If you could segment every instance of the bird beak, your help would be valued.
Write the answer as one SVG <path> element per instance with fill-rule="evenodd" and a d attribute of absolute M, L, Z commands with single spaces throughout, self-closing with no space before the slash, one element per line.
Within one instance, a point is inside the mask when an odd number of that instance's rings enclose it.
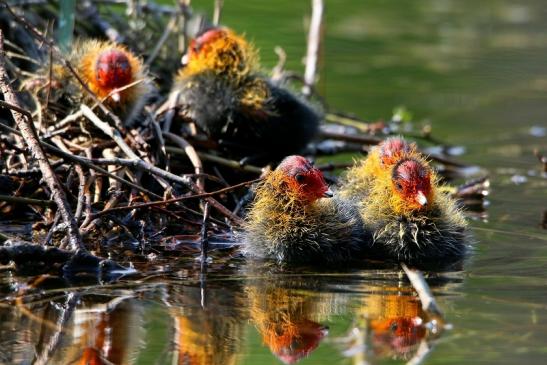
<path fill-rule="evenodd" d="M 331 198 L 335 195 L 334 194 L 330 188 L 328 190 L 323 193 L 323 197 L 330 198 Z"/>
<path fill-rule="evenodd" d="M 418 191 L 416 197 L 416 201 L 422 206 L 426 206 L 428 203 L 428 201 L 426 197 L 422 191 Z"/>
<path fill-rule="evenodd" d="M 111 95 L 112 100 L 117 103 L 120 102 L 121 98 L 120 93 L 118 92 L 116 92 Z"/>
<path fill-rule="evenodd" d="M 184 67 L 188 62 L 188 55 L 186 54 L 182 56 L 181 61 L 181 63 Z"/>

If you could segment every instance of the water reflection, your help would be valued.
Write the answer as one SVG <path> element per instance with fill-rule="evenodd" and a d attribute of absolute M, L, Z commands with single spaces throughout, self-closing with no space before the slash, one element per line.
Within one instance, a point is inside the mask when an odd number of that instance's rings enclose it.
<path fill-rule="evenodd" d="M 394 359 L 413 364 L 420 363 L 423 359 L 432 349 L 432 344 L 441 334 L 444 324 L 441 318 L 432 314 L 425 312 L 418 297 L 409 285 L 400 286 L 381 286 L 369 288 L 370 292 L 363 300 L 357 310 L 355 325 L 351 331 L 353 349 L 347 352 L 353 353 L 354 364 L 366 364 L 368 359 Z"/>
<path fill-rule="evenodd" d="M 227 365 L 236 364 L 240 353 L 245 331 L 246 309 L 241 283 L 237 282 L 223 281 L 191 286 L 180 285 L 170 286 L 167 304 L 169 308 L 168 312 L 173 324 L 172 339 L 172 353 L 171 364 L 190 365 Z"/>
<path fill-rule="evenodd" d="M 324 293 L 318 290 L 319 283 L 314 280 L 306 280 L 299 276 L 286 278 L 281 277 L 249 280 L 246 290 L 249 299 L 250 313 L 251 320 L 259 333 L 263 342 L 277 358 L 286 364 L 293 364 L 312 353 L 328 333 L 328 327 L 322 323 L 328 316 L 341 310 L 346 299 L 340 300 L 335 293 Z"/>
<path fill-rule="evenodd" d="M 362 271 L 347 273 L 312 274 L 247 267 L 243 270 L 220 276 L 210 275 L 201 280 L 199 274 L 190 274 L 183 279 L 170 277 L 148 278 L 144 281 L 113 284 L 106 286 L 79 286 L 67 290 L 68 282 L 49 276 L 41 276 L 28 282 L 13 278 L 11 284 L 2 286 L 6 298 L 0 306 L 0 363 L 35 364 L 127 364 L 145 363 L 200 365 L 210 364 L 226 365 L 248 363 L 247 355 L 257 333 L 260 344 L 282 363 L 295 364 L 306 358 L 321 360 L 325 349 L 340 359 L 350 356 L 355 364 L 363 364 L 372 359 L 399 359 L 401 363 L 421 355 L 440 334 L 437 327 L 431 326 L 431 317 L 422 310 L 421 303 L 409 284 L 400 278 L 400 272 Z M 349 318 L 347 324 L 331 333 L 329 327 L 342 318 Z"/>

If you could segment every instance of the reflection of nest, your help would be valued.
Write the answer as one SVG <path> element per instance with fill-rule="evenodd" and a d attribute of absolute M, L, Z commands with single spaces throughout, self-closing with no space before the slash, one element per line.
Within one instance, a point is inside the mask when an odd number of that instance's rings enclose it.
<path fill-rule="evenodd" d="M 175 332 L 173 339 L 174 346 L 173 353 L 173 359 L 174 363 L 189 365 L 212 365 L 216 364 L 223 365 L 235 364 L 244 333 L 243 316 L 240 292 L 223 288 L 207 287 L 207 301 L 205 309 L 201 307 L 201 291 L 200 287 L 182 286 L 172 287 L 170 294 L 171 313 L 174 323 Z"/>

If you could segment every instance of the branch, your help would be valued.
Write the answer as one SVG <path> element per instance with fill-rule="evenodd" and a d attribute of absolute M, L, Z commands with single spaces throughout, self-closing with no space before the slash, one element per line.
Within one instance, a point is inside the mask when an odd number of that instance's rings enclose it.
<path fill-rule="evenodd" d="M 324 9 L 324 4 L 323 0 L 312 0 L 312 14 L 308 36 L 307 46 L 306 63 L 304 78 L 305 84 L 302 89 L 303 94 L 308 97 L 311 95 L 316 79 L 318 61 L 320 48 L 322 21 Z"/>
<path fill-rule="evenodd" d="M 0 89 L 4 95 L 5 102 L 1 102 L 0 105 L 11 109 L 14 120 L 32 154 L 38 162 L 44 180 L 51 191 L 52 197 L 56 204 L 66 226 L 70 245 L 73 250 L 84 248 L 79 229 L 66 198 L 63 188 L 56 176 L 37 137 L 33 124 L 32 115 L 27 111 L 21 108 L 14 92 L 11 87 L 10 82 L 5 67 L 5 57 L 3 45 L 3 34 L 0 29 Z"/>

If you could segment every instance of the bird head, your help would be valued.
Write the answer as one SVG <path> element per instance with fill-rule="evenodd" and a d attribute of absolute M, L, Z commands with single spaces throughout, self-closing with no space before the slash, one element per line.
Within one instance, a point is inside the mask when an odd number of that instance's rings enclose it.
<path fill-rule="evenodd" d="M 114 48 L 110 48 L 103 51 L 98 55 L 95 67 L 95 82 L 98 87 L 109 93 L 116 89 L 120 88 L 127 85 L 133 81 L 133 74 L 131 64 L 127 53 L 123 50 Z M 113 102 L 119 102 L 121 98 L 120 93 L 116 92 L 111 95 Z"/>
<path fill-rule="evenodd" d="M 433 197 L 432 181 L 431 176 L 432 174 L 429 168 L 419 161 L 414 159 L 402 159 L 393 167 L 391 179 L 392 187 L 394 194 L 392 194 L 395 207 L 396 213 L 416 211 L 426 209 L 431 205 Z"/>
<path fill-rule="evenodd" d="M 324 179 L 322 172 L 313 166 L 308 160 L 301 156 L 294 155 L 288 157 L 283 160 L 272 174 L 274 179 L 279 181 L 277 185 L 285 193 L 296 200 L 308 203 L 312 203 L 317 200 L 323 197 L 332 197 L 333 193 L 329 188 Z"/>
<path fill-rule="evenodd" d="M 91 40 L 82 42 L 77 53 L 81 53 L 81 58 L 77 65 L 83 79 L 89 88 L 98 98 L 102 99 L 106 98 L 105 103 L 109 104 L 114 107 L 125 107 L 128 102 L 132 102 L 149 91 L 145 81 L 134 85 L 130 83 L 146 79 L 141 61 L 123 46 L 108 42 Z"/>
<path fill-rule="evenodd" d="M 245 74 L 253 68 L 257 58 L 254 48 L 242 37 L 238 35 L 228 28 L 214 27 L 205 30 L 198 34 L 190 43 L 187 52 L 182 58 L 183 67 L 181 70 L 181 75 L 192 75 L 208 71 L 218 74 L 227 74 L 227 76 L 236 76 Z"/>

